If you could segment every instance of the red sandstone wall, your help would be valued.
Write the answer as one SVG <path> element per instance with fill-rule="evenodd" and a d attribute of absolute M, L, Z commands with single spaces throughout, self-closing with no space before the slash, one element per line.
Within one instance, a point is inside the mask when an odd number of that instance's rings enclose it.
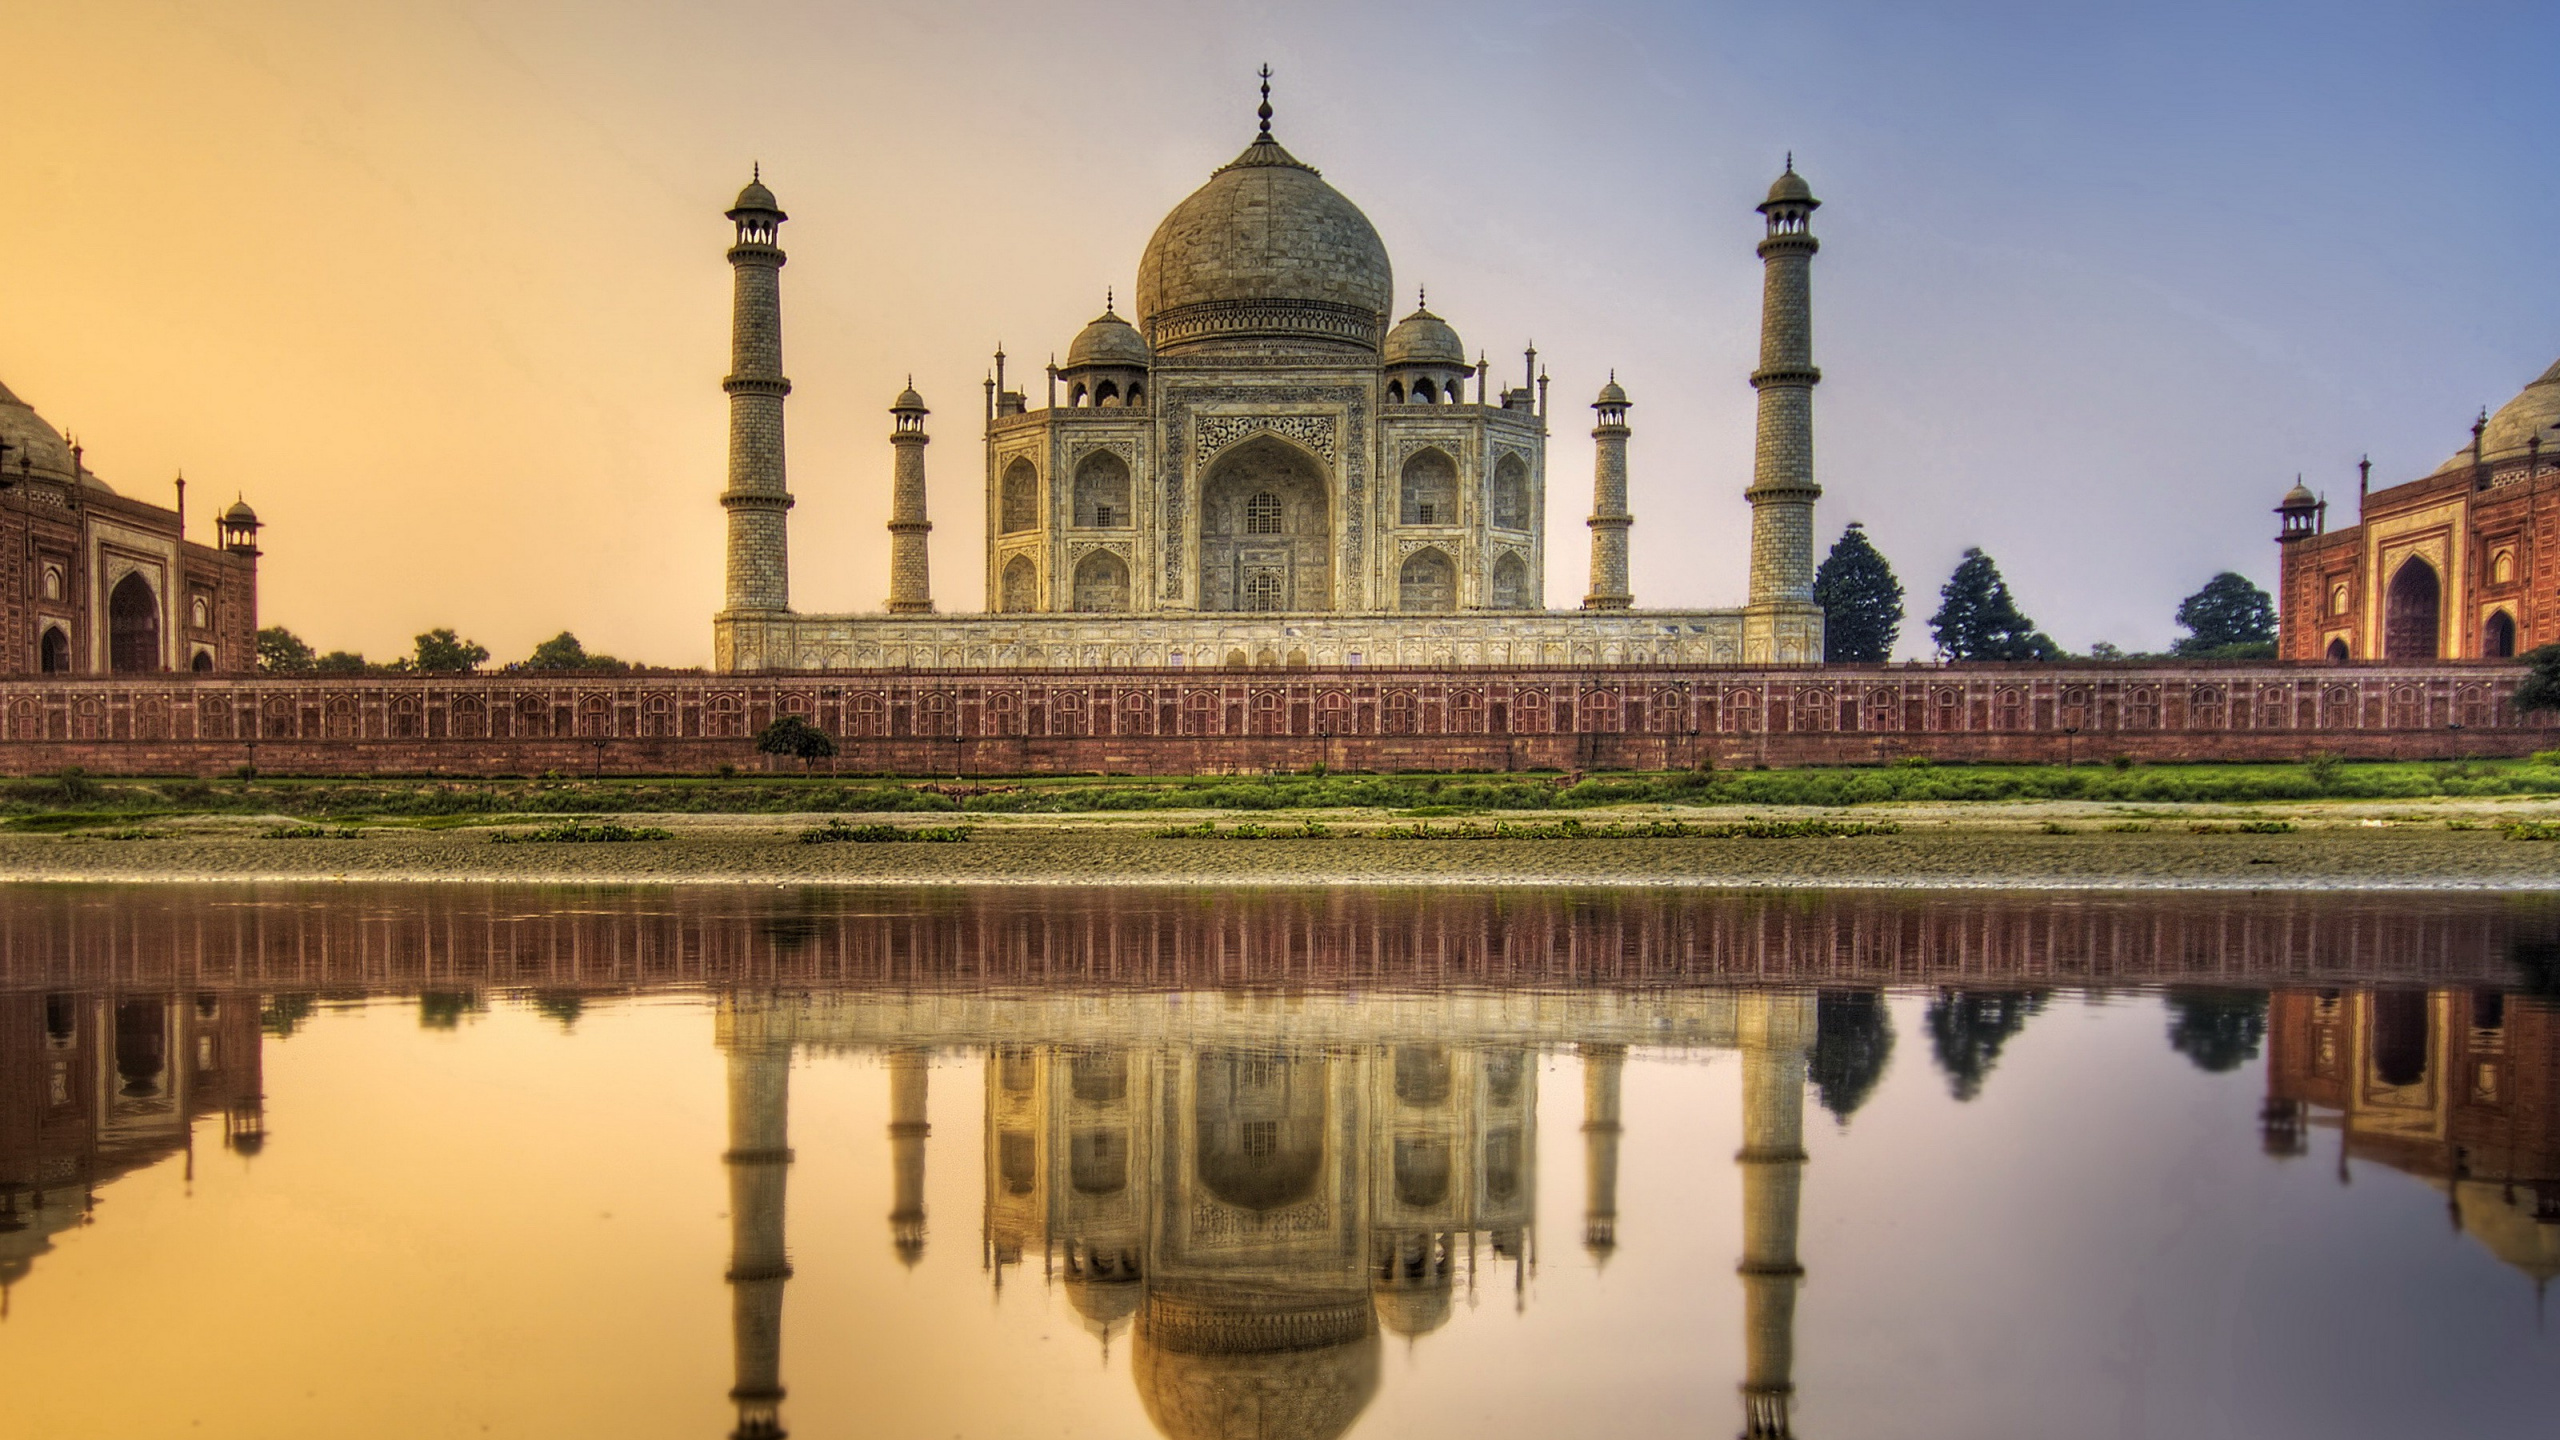
<path fill-rule="evenodd" d="M 1632 667 L 1575 670 L 1017 671 L 598 677 L 150 678 L 0 681 L 0 773 L 36 774 L 76 765 L 100 774 L 219 774 L 248 762 L 271 774 L 681 773 L 760 765 L 750 737 L 778 713 L 802 714 L 840 740 L 839 771 L 901 774 L 1198 773 L 1327 767 L 1343 770 L 1510 770 L 1877 763 L 1914 755 L 1940 760 L 2223 760 L 2296 758 L 2315 751 L 2362 759 L 2513 755 L 2555 744 L 2550 722 L 2521 723 L 2508 702 L 2519 670 L 2510 665 L 2439 663 L 2402 665 L 1821 667 L 1745 670 Z"/>

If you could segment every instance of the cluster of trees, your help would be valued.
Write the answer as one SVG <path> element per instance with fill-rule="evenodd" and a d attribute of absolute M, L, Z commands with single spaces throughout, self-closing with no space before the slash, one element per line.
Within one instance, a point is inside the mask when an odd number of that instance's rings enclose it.
<path fill-rule="evenodd" d="M 2047 991 L 1947 987 L 1932 995 L 1923 1015 L 1932 1057 L 1955 1100 L 1976 1100 L 2006 1046 L 2047 1006 Z M 1819 1102 L 1843 1123 L 1872 1096 L 1893 1055 L 1895 1036 L 1886 997 L 1881 990 L 1824 990 L 1817 999 L 1816 1037 L 1808 1058 L 1808 1079 Z M 2264 992 L 2176 985 L 2164 994 L 2169 1046 L 2206 1074 L 2227 1074 L 2258 1058 L 2267 1032 L 2268 998 Z"/>
<path fill-rule="evenodd" d="M 270 674 L 459 674 L 478 670 L 490 660 L 490 650 L 445 626 L 415 636 L 411 653 L 386 661 L 371 661 L 359 653 L 340 649 L 318 655 L 312 646 L 284 626 L 263 627 L 256 635 L 259 669 Z M 610 655 L 586 650 L 572 633 L 565 631 L 537 645 L 527 659 L 504 666 L 511 673 L 623 673 L 638 667 Z"/>
<path fill-rule="evenodd" d="M 1827 659 L 1845 663 L 1881 663 L 1889 659 L 1905 618 L 1903 589 L 1890 564 L 1856 521 L 1850 523 L 1816 572 L 1813 597 L 1826 613 Z M 2067 653 L 2025 614 L 1991 557 L 1979 547 L 1967 549 L 1939 593 L 1941 604 L 1928 623 L 1936 653 L 1946 660 L 2052 660 Z M 2189 633 L 2175 642 L 2170 653 L 2183 658 L 2249 659 L 2273 657 L 2277 615 L 2271 596 L 2241 575 L 2223 571 L 2181 602 L 2173 619 Z M 2096 659 L 2141 658 L 2102 641 L 2089 652 Z"/>

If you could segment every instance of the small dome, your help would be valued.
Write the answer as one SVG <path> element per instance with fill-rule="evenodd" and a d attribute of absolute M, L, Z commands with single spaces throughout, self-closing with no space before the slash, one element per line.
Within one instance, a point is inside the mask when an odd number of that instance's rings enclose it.
<path fill-rule="evenodd" d="M 929 412 L 921 396 L 914 388 L 910 377 L 908 385 L 895 399 L 891 408 L 893 412 L 902 412 L 918 414 L 925 414 Z"/>
<path fill-rule="evenodd" d="M 259 524 L 255 510 L 246 503 L 244 499 L 238 499 L 223 512 L 222 520 L 226 524 L 238 526 L 254 526 Z"/>
<path fill-rule="evenodd" d="M 1786 169 L 1770 188 L 1762 209 L 1781 204 L 1800 205 L 1810 207 L 1819 205 L 1803 177 L 1793 170 L 1791 156 Z"/>
<path fill-rule="evenodd" d="M 1458 335 L 1445 321 L 1425 308 L 1418 308 L 1389 331 L 1382 348 L 1382 358 L 1385 365 L 1414 364 L 1440 365 L 1463 369 L 1471 368 Z"/>
<path fill-rule="evenodd" d="M 2481 452 L 2485 460 L 2493 461 L 2526 455 L 2531 437 L 2540 432 L 2545 452 L 2560 452 L 2560 434 L 2553 431 L 2560 422 L 2560 362 L 2555 362 L 2548 370 L 2490 416 L 2481 435 Z M 2438 473 L 2464 468 L 2472 464 L 2472 448 L 2467 444 L 2438 468 Z"/>
<path fill-rule="evenodd" d="M 2296 484 L 2285 494 L 2278 508 L 2285 511 L 2315 509 L 2319 501 L 2314 493 L 2298 479 Z"/>
<path fill-rule="evenodd" d="M 1124 366 L 1143 368 L 1150 364 L 1152 357 L 1146 342 L 1137 329 L 1107 306 L 1104 313 L 1087 324 L 1077 335 L 1068 350 L 1066 369 L 1094 365 Z"/>
<path fill-rule="evenodd" d="M 1446 1324 L 1452 1316 L 1452 1291 L 1446 1286 L 1381 1286 L 1375 1291 L 1374 1304 L 1381 1323 L 1387 1330 L 1401 1337 L 1412 1339 L 1434 1332 Z"/>
<path fill-rule="evenodd" d="M 736 202 L 727 214 L 732 219 L 751 213 L 769 214 L 779 221 L 789 218 L 781 210 L 773 192 L 761 183 L 759 166 L 756 177 L 738 193 Z"/>
<path fill-rule="evenodd" d="M 1594 408 L 1607 407 L 1627 407 L 1631 405 L 1626 392 L 1616 380 L 1613 371 L 1610 378 L 1600 391 L 1594 404 Z"/>

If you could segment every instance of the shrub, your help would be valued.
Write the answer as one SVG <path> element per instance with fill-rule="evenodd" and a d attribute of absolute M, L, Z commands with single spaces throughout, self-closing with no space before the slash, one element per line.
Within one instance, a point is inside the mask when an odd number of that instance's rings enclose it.
<path fill-rule="evenodd" d="M 662 828 L 629 826 L 614 822 L 589 824 L 576 820 L 570 820 L 531 831 L 497 833 L 490 836 L 490 842 L 497 844 L 528 843 L 625 843 L 671 839 L 673 833 Z"/>
<path fill-rule="evenodd" d="M 952 843 L 968 841 L 972 828 L 964 826 L 903 827 L 885 823 L 854 824 L 838 819 L 831 819 L 821 825 L 802 832 L 798 837 L 799 844 L 837 843 Z"/>

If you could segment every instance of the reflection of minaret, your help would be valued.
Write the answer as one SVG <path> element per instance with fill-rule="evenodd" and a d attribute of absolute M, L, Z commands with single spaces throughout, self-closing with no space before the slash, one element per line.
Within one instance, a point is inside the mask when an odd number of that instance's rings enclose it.
<path fill-rule="evenodd" d="M 887 1058 L 890 1081 L 890 1127 L 894 1196 L 890 1218 L 894 1246 L 903 1263 L 911 1267 L 921 1259 L 925 1244 L 924 1168 L 926 1141 L 930 1129 L 927 1119 L 929 1054 L 921 1048 L 903 1047 L 890 1051 Z"/>
<path fill-rule="evenodd" d="M 1584 1245 L 1597 1261 L 1604 1262 L 1615 1249 L 1616 1195 L 1620 1138 L 1620 1093 L 1625 1050 L 1621 1045 L 1584 1045 L 1581 1049 L 1584 1076 L 1586 1176 L 1586 1219 Z"/>
<path fill-rule="evenodd" d="M 724 1157 L 730 1183 L 733 1258 L 726 1278 L 732 1286 L 736 1384 L 730 1393 L 739 1414 L 732 1440 L 778 1440 L 786 1434 L 778 1415 L 784 1392 L 779 1380 L 780 1336 L 784 1287 L 791 1274 L 785 1242 L 785 1188 L 791 1156 L 787 1136 L 789 1049 L 788 1041 L 741 1033 L 732 1035 L 728 1058 L 730 1149 Z"/>
<path fill-rule="evenodd" d="M 1810 997 L 1752 992 L 1739 999 L 1739 1031 L 1743 1060 L 1743 1145 L 1736 1158 L 1742 1169 L 1744 1246 L 1740 1269 L 1745 1291 L 1746 1369 L 1742 1387 L 1746 1408 L 1745 1440 L 1779 1440 L 1790 1435 L 1794 1299 L 1803 1275 L 1796 1249 L 1802 1164 L 1802 1115 L 1813 1007 Z"/>

